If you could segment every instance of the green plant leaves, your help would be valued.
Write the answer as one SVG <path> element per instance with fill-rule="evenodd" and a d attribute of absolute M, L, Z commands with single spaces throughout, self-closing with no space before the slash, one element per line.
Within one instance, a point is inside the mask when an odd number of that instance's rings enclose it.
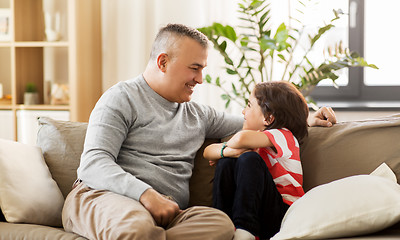
<path fill-rule="evenodd" d="M 214 79 L 209 75 L 205 75 L 205 81 L 218 87 L 223 90 L 222 99 L 226 102 L 225 107 L 229 106 L 233 100 L 243 106 L 246 106 L 251 90 L 258 82 L 276 80 L 286 80 L 291 82 L 307 97 L 319 82 L 325 79 L 331 79 L 334 86 L 338 87 L 335 82 L 338 78 L 337 71 L 348 67 L 369 67 L 377 69 L 374 64 L 369 64 L 356 53 L 350 53 L 349 49 L 344 47 L 342 42 L 328 49 L 329 54 L 325 54 L 325 60 L 321 63 L 314 65 L 308 55 L 314 47 L 315 43 L 331 29 L 335 27 L 332 22 L 340 18 L 344 11 L 339 10 L 333 10 L 334 18 L 328 23 L 317 29 L 315 35 L 310 35 L 308 48 L 302 49 L 300 59 L 292 57 L 298 52 L 299 41 L 304 33 L 304 26 L 297 28 L 281 23 L 275 30 L 270 23 L 270 2 L 266 0 L 242 0 L 238 5 L 240 25 L 235 27 L 218 23 L 198 29 L 206 35 L 224 59 L 225 63 L 223 67 L 228 75 L 223 81 L 218 77 Z M 284 69 L 280 78 L 273 74 L 276 64 L 283 64 Z M 297 0 L 304 10 L 313 0 Z M 294 20 L 301 25 L 301 19 L 288 18 Z M 296 9 L 299 13 L 304 14 L 302 9 Z M 309 102 L 313 104 L 312 99 L 308 97 Z"/>

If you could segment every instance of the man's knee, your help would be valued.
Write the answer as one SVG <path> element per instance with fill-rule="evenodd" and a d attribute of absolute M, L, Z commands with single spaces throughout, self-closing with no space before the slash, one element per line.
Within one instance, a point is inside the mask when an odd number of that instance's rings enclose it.
<path fill-rule="evenodd" d="M 234 226 L 230 218 L 223 212 L 214 208 L 199 206 L 188 208 L 180 217 L 179 215 L 178 220 L 182 225 L 180 230 L 182 230 L 183 225 L 189 234 L 186 236 L 192 236 L 187 239 L 202 239 L 219 240 L 232 239 L 234 232 Z M 199 228 L 194 231 L 192 231 L 196 228 Z"/>
<path fill-rule="evenodd" d="M 146 218 L 141 221 L 136 221 L 130 224 L 129 221 L 122 223 L 117 226 L 113 227 L 111 231 L 105 239 L 111 239 L 132 240 L 139 239 L 137 240 L 146 239 L 151 239 L 164 240 L 166 237 L 164 229 L 155 225 L 152 221 L 148 221 Z"/>

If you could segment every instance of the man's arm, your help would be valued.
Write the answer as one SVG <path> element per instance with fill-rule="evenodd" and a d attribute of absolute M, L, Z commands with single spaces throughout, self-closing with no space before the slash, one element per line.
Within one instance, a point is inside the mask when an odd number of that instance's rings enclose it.
<path fill-rule="evenodd" d="M 78 172 L 78 176 L 90 187 L 97 189 L 103 189 L 132 198 L 142 203 L 145 208 L 151 213 L 157 224 L 164 226 L 179 213 L 180 209 L 177 203 L 164 197 L 149 185 L 124 170 L 116 162 L 121 147 L 129 131 L 129 124 L 134 114 L 132 107 L 123 95 L 123 92 L 119 92 L 114 89 L 111 95 L 103 95 L 92 112 L 85 141 L 85 147 Z"/>
<path fill-rule="evenodd" d="M 313 114 L 309 116 L 308 121 L 309 126 L 319 126 L 330 127 L 337 122 L 335 113 L 331 107 L 323 107 Z"/>

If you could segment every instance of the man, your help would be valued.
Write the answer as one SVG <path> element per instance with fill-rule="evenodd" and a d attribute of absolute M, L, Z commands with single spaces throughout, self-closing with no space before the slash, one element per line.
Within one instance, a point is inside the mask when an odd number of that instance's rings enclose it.
<path fill-rule="evenodd" d="M 202 83 L 202 70 L 207 66 L 208 39 L 197 30 L 178 24 L 170 24 L 160 30 L 153 45 L 150 59 L 144 73 L 134 79 L 118 83 L 104 93 L 91 113 L 84 148 L 78 173 L 79 180 L 65 201 L 63 212 L 64 229 L 92 239 L 233 239 L 234 227 L 228 216 L 216 209 L 205 207 L 197 207 L 187 208 L 189 197 L 189 183 L 195 155 L 205 138 L 222 138 L 233 134 L 241 129 L 243 120 L 240 116 L 232 116 L 218 112 L 211 108 L 190 101 L 194 86 Z M 317 112 L 311 123 L 318 124 L 317 119 L 327 124 L 326 118 L 334 118 L 334 114 L 325 109 Z"/>

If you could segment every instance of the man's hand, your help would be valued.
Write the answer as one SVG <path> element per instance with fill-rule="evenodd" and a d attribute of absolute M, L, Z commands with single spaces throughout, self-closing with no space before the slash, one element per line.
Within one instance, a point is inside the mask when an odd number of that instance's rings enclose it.
<path fill-rule="evenodd" d="M 139 200 L 142 204 L 151 214 L 156 222 L 159 226 L 166 227 L 175 217 L 178 214 L 182 211 L 179 207 L 177 203 L 173 201 L 168 199 L 153 189 L 149 188 L 142 194 Z"/>
<path fill-rule="evenodd" d="M 330 127 L 337 122 L 335 113 L 331 107 L 323 107 L 309 117 L 308 122 L 309 126 L 319 126 Z"/>

